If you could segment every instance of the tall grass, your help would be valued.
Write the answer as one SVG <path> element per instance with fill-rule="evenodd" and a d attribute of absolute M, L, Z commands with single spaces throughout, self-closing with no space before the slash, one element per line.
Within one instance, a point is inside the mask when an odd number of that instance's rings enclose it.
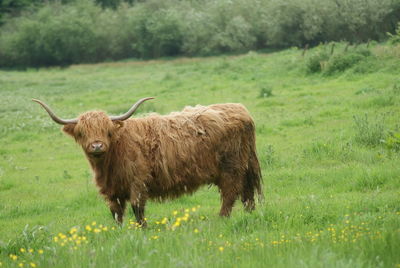
<path fill-rule="evenodd" d="M 328 75 L 306 72 L 307 58 L 318 53 L 323 47 L 311 48 L 304 57 L 301 50 L 293 49 L 267 54 L 253 52 L 235 56 L 196 58 L 177 58 L 168 60 L 112 62 L 93 65 L 76 65 L 65 68 L 30 69 L 26 71 L 0 71 L 0 145 L 0 262 L 3 267 L 87 267 L 202 267 L 206 266 L 219 267 L 397 267 L 400 263 L 398 249 L 400 245 L 400 180 L 399 129 L 398 58 L 392 56 L 396 47 L 389 45 L 375 45 L 370 49 L 376 68 L 363 74 L 355 70 L 366 63 L 360 60 L 344 71 Z M 85 157 L 73 140 L 66 137 L 44 111 L 31 101 L 32 97 L 43 99 L 62 117 L 74 117 L 87 110 L 102 109 L 113 115 L 126 111 L 138 98 L 155 95 L 154 103 L 140 106 L 139 113 L 157 112 L 164 114 L 182 109 L 186 105 L 239 102 L 245 105 L 255 120 L 258 154 L 263 172 L 265 201 L 257 204 L 254 213 L 246 213 L 238 201 L 229 220 L 219 217 L 220 198 L 216 187 L 204 187 L 193 195 L 162 203 L 149 201 L 145 211 L 149 224 L 146 230 L 134 224 L 132 211 L 127 209 L 124 226 L 118 226 L 113 220 L 106 205 L 98 193 Z M 387 96 L 393 99 L 391 103 L 376 100 Z M 339 52 L 346 45 L 338 44 Z M 383 133 L 385 142 L 379 142 Z M 361 122 L 357 126 L 354 116 Z"/>

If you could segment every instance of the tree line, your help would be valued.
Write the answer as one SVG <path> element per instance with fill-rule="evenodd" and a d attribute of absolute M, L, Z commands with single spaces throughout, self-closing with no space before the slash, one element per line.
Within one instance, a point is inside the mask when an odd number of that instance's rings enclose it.
<path fill-rule="evenodd" d="M 152 58 L 177 55 L 200 56 L 268 48 L 282 48 L 294 46 L 315 45 L 323 42 L 336 41 L 345 41 L 357 43 L 373 40 L 383 41 L 391 33 L 395 32 L 397 24 L 400 20 L 400 0 L 257 0 L 92 0 L 75 1 L 71 0 L 56 1 L 34 0 L 1 1 L 2 24 L 0 28 L 0 67 L 11 67 L 45 66 L 118 60 L 128 58 Z M 12 8 L 6 3 L 15 3 Z"/>

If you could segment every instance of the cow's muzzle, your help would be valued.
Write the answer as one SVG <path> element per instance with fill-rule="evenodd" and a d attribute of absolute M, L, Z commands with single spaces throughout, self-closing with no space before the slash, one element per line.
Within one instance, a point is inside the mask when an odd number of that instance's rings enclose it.
<path fill-rule="evenodd" d="M 88 154 L 95 157 L 99 157 L 103 155 L 106 151 L 106 146 L 101 142 L 97 141 L 90 144 L 88 150 L 87 149 Z"/>

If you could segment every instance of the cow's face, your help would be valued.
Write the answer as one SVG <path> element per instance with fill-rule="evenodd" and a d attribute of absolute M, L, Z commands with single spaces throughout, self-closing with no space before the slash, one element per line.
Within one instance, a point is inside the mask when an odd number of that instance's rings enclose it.
<path fill-rule="evenodd" d="M 110 150 L 110 146 L 118 131 L 124 123 L 120 121 L 112 121 L 104 112 L 96 111 L 86 112 L 79 117 L 76 124 L 65 124 L 62 130 L 75 138 L 76 142 L 80 144 L 89 158 L 96 159 L 101 159 Z"/>
<path fill-rule="evenodd" d="M 117 139 L 119 130 L 123 125 L 123 121 L 128 119 L 144 101 L 152 99 L 154 97 L 146 97 L 148 98 L 143 98 L 138 101 L 124 114 L 117 116 L 107 116 L 104 112 L 96 111 L 87 112 L 74 119 L 62 119 L 55 114 L 48 105 L 41 101 L 36 99 L 31 99 L 40 104 L 54 121 L 59 124 L 64 125 L 63 131 L 74 137 L 76 141 L 80 144 L 87 155 L 91 160 L 102 159 L 110 149 L 112 142 Z"/>

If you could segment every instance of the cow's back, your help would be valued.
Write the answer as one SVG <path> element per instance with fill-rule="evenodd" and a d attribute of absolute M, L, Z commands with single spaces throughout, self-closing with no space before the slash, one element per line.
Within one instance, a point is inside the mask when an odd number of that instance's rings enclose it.
<path fill-rule="evenodd" d="M 155 198 L 176 197 L 183 193 L 189 193 L 195 191 L 200 185 L 215 183 L 222 172 L 221 168 L 231 168 L 240 164 L 237 155 L 248 157 L 248 147 L 245 143 L 248 137 L 254 135 L 254 124 L 246 108 L 240 104 L 216 104 L 208 106 L 187 107 L 181 112 L 174 112 L 166 116 L 152 115 L 140 120 L 149 124 L 148 133 L 150 139 L 154 142 L 151 154 L 153 173 L 152 180 L 148 182 L 149 196 Z M 233 158 L 237 158 L 231 166 L 228 160 Z"/>

